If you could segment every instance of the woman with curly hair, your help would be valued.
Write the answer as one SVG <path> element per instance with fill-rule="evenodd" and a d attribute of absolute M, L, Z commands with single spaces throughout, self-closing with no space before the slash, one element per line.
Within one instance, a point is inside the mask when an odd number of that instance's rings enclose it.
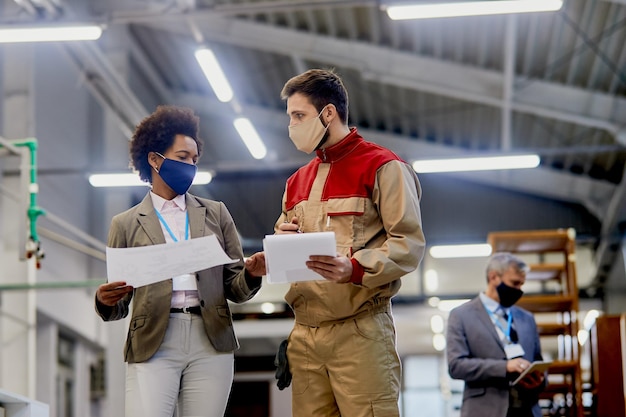
<path fill-rule="evenodd" d="M 122 281 L 106 283 L 97 288 L 95 304 L 97 312 L 104 321 L 118 320 L 127 317 L 132 299 L 133 307 L 124 353 L 127 362 L 125 412 L 126 417 L 172 417 L 176 408 L 179 417 L 201 416 L 220 417 L 224 414 L 233 379 L 234 351 L 238 346 L 227 301 L 244 302 L 253 297 L 260 288 L 265 266 L 263 253 L 256 253 L 246 260 L 218 266 L 135 288 Z M 142 202 L 112 219 L 108 240 L 108 247 L 126 248 L 177 242 L 183 240 L 215 235 L 230 259 L 243 259 L 243 252 L 233 220 L 223 203 L 197 197 L 188 193 L 197 169 L 196 165 L 202 150 L 202 143 L 198 137 L 199 118 L 190 109 L 172 106 L 159 106 L 154 113 L 143 120 L 136 128 L 130 147 L 131 162 L 142 180 L 153 186 Z"/>

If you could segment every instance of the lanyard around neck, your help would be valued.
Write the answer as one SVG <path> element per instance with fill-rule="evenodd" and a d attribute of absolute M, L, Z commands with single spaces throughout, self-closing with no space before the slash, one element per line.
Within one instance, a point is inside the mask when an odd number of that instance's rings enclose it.
<path fill-rule="evenodd" d="M 160 221 L 163 225 L 173 240 L 174 242 L 178 242 L 178 240 L 172 231 L 167 223 L 158 210 L 157 211 L 155 207 L 155 211 Z M 189 236 L 189 220 L 188 211 L 186 211 L 185 214 L 185 240 L 188 240 Z"/>
<path fill-rule="evenodd" d="M 509 312 L 507 315 L 507 327 L 505 330 L 501 325 L 499 320 L 499 316 L 495 313 L 487 309 L 487 311 L 489 315 L 494 317 L 495 319 L 495 325 L 502 331 L 505 336 L 507 340 L 511 341 L 510 336 L 512 324 L 512 314 Z"/>

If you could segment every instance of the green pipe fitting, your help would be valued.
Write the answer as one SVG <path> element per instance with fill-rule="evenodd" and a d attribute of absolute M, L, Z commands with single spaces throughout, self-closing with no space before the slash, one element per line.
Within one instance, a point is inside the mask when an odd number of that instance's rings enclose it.
<path fill-rule="evenodd" d="M 33 138 L 27 138 L 27 139 L 11 141 L 14 146 L 23 146 L 28 147 L 30 154 L 30 182 L 29 186 L 30 204 L 27 210 L 27 215 L 29 219 L 30 227 L 30 239 L 36 243 L 39 242 L 36 225 L 37 218 L 41 215 L 45 215 L 45 211 L 40 207 L 37 206 L 37 196 L 38 192 L 37 175 L 37 139 Z"/>

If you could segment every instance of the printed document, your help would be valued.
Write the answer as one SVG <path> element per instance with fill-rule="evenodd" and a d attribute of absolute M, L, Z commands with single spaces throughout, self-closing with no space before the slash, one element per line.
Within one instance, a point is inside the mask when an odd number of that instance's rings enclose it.
<path fill-rule="evenodd" d="M 122 281 L 134 287 L 139 287 L 179 276 L 183 274 L 192 274 L 198 271 L 216 266 L 237 262 L 237 259 L 230 259 L 223 250 L 215 235 L 208 236 L 171 243 L 129 248 L 106 248 L 107 282 Z"/>
<path fill-rule="evenodd" d="M 274 235 L 267 235 L 263 241 L 267 271 L 267 279 L 269 283 L 287 283 L 299 281 L 320 280 L 325 279 L 315 272 L 307 268 L 306 261 L 313 255 L 337 256 L 336 243 L 334 232 L 316 232 L 314 233 L 280 234 Z"/>

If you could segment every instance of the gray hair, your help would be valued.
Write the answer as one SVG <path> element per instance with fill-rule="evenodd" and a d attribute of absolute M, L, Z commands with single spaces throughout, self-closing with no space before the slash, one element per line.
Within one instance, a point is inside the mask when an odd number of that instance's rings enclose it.
<path fill-rule="evenodd" d="M 497 252 L 492 255 L 489 260 L 487 265 L 486 272 L 488 279 L 489 272 L 493 271 L 499 274 L 501 274 L 508 270 L 511 267 L 520 272 L 527 273 L 531 268 L 520 258 L 510 253 L 506 252 Z"/>

